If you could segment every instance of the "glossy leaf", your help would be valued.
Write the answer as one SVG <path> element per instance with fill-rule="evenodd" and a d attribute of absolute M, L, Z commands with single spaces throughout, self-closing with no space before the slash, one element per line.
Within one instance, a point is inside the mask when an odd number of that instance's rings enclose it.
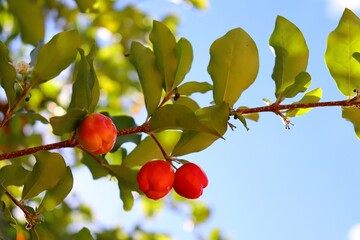
<path fill-rule="evenodd" d="M 14 86 L 16 78 L 16 71 L 14 67 L 10 64 L 9 52 L 6 46 L 3 42 L 0 41 L 0 84 L 1 86 L 4 90 L 6 94 L 7 99 L 9 106 L 13 106 L 16 100 L 16 94 Z"/>
<path fill-rule="evenodd" d="M 206 82 L 200 82 L 190 81 L 192 82 L 187 82 L 178 87 L 178 93 L 182 95 L 186 95 L 188 96 L 194 93 L 205 93 L 213 89 L 212 85 L 210 83 Z"/>
<path fill-rule="evenodd" d="M 20 29 L 21 37 L 24 43 L 29 43 L 35 46 L 39 41 L 44 39 L 45 31 L 45 23 L 42 5 L 38 1 L 24 0 L 9 0 L 8 2 L 10 11 L 12 12 L 18 21 Z"/>
<path fill-rule="evenodd" d="M 80 39 L 78 31 L 74 30 L 63 32 L 57 34 L 47 43 L 41 48 L 39 52 L 37 61 L 33 71 L 33 77 L 36 81 L 32 84 L 38 84 L 55 77 L 61 73 L 65 69 L 75 60 L 77 53 L 77 49 L 80 44 Z"/>
<path fill-rule="evenodd" d="M 12 185 L 18 186 L 22 186 L 24 183 L 30 171 L 26 170 L 21 164 L 13 163 L 14 164 L 4 166 L 0 168 L 0 182 L 4 187 Z"/>
<path fill-rule="evenodd" d="M 137 71 L 142 88 L 145 100 L 145 104 L 149 117 L 155 111 L 159 104 L 161 96 L 164 79 L 156 64 L 155 56 L 153 52 L 148 48 L 144 46 L 138 42 L 133 42 L 130 49 L 130 62 L 133 64 Z"/>
<path fill-rule="evenodd" d="M 322 90 L 321 88 L 317 88 L 313 90 L 308 92 L 304 95 L 300 101 L 293 103 L 295 104 L 299 103 L 303 104 L 308 103 L 314 103 L 319 102 L 322 96 Z M 287 111 L 286 110 L 285 116 L 290 117 L 294 117 L 302 115 L 310 111 L 313 108 L 298 108 L 294 109 L 291 109 Z"/>
<path fill-rule="evenodd" d="M 182 134 L 180 139 L 177 143 L 172 153 L 173 156 L 179 156 L 191 153 L 200 151 L 208 147 L 215 141 L 220 137 L 204 132 L 200 132 L 191 130 L 193 131 L 184 131 Z M 199 109 L 196 113 L 197 117 L 201 123 L 208 127 L 216 130 L 221 136 L 225 134 L 227 127 L 228 118 L 229 114 L 229 106 L 225 103 L 215 105 Z"/>
<path fill-rule="evenodd" d="M 156 61 L 158 68 L 164 77 L 165 83 L 165 90 L 170 91 L 173 87 L 175 79 L 176 70 L 178 65 L 177 52 L 177 45 L 176 40 L 173 34 L 167 26 L 162 23 L 157 21 L 153 21 L 153 28 L 150 34 L 150 41 L 152 42 L 153 46 L 154 53 L 156 57 Z"/>
<path fill-rule="evenodd" d="M 178 60 L 175 78 L 173 85 L 173 87 L 177 87 L 184 79 L 186 74 L 190 71 L 193 59 L 193 50 L 191 44 L 187 39 L 183 38 L 181 38 L 177 43 L 177 56 Z"/>
<path fill-rule="evenodd" d="M 62 177 L 54 187 L 47 191 L 39 206 L 37 210 L 37 213 L 41 214 L 42 213 L 47 212 L 52 210 L 63 201 L 70 192 L 73 186 L 73 176 L 70 167 L 68 167 L 67 166 L 65 175 Z"/>
<path fill-rule="evenodd" d="M 350 9 L 345 9 L 336 29 L 329 34 L 327 41 L 327 46 L 325 54 L 325 58 L 326 64 L 341 93 L 348 97 L 354 95 L 354 89 L 360 90 L 360 66 L 358 61 L 351 56 L 356 52 L 360 52 L 360 20 Z"/>
<path fill-rule="evenodd" d="M 66 173 L 66 167 L 65 162 L 61 154 L 43 151 L 35 154 L 36 162 L 30 174 L 27 176 L 22 193 L 22 201 L 29 199 L 35 196 L 44 191 L 52 188 L 56 186 Z"/>
<path fill-rule="evenodd" d="M 360 140 L 360 109 L 356 107 L 342 107 L 342 118 L 343 118 L 349 121 L 353 124 L 354 130 L 356 134 L 356 135 Z"/>
<path fill-rule="evenodd" d="M 301 72 L 305 72 L 307 67 L 309 51 L 306 42 L 302 33 L 293 23 L 283 17 L 277 16 L 276 22 L 274 30 L 268 42 L 275 52 L 275 64 L 272 77 L 275 82 L 275 95 L 280 103 L 285 98 L 288 93 L 284 90 L 293 85 L 298 85 L 292 88 L 290 96 L 295 96 L 298 92 L 304 91 L 303 88 L 307 84 L 299 84 L 296 82 L 302 79 L 295 79 Z"/>
<path fill-rule="evenodd" d="M 190 98 L 186 96 L 180 96 L 178 99 L 173 101 L 173 104 L 176 105 L 183 105 L 190 109 L 190 110 L 194 112 L 200 108 L 199 104 L 197 102 Z"/>
<path fill-rule="evenodd" d="M 221 104 L 223 101 L 229 103 L 232 107 L 241 95 L 243 91 L 247 89 L 255 80 L 259 69 L 259 60 L 258 51 L 255 43 L 251 37 L 241 28 L 237 28 L 228 32 L 222 37 L 218 39 L 211 45 L 210 52 L 210 61 L 208 67 L 208 71 L 211 76 L 213 83 L 213 88 L 214 100 L 216 104 Z"/>
<path fill-rule="evenodd" d="M 156 111 L 150 120 L 150 129 L 155 132 L 162 131 L 168 129 L 173 129 L 192 130 L 206 132 L 213 134 L 217 136 L 221 136 L 217 131 L 202 124 L 197 118 L 195 114 L 192 110 L 187 107 L 183 105 L 177 105 L 169 104 L 162 107 Z"/>
<path fill-rule="evenodd" d="M 158 146 L 152 138 L 148 136 L 140 142 L 140 144 L 135 147 L 132 152 L 131 152 L 124 158 L 123 165 L 130 168 L 137 166 L 141 166 L 145 164 L 145 163 L 154 159 L 164 159 L 164 157 Z M 175 144 L 179 141 L 181 134 L 179 131 L 163 131 L 165 132 L 156 133 L 155 135 L 158 140 L 166 152 L 169 153 L 174 149 Z"/>
<path fill-rule="evenodd" d="M 62 136 L 63 134 L 70 133 L 75 130 L 78 125 L 82 119 L 86 116 L 87 112 L 85 110 L 79 109 L 70 109 L 65 115 L 61 116 L 57 116 L 50 118 L 50 123 L 53 129 L 53 133 L 58 136 Z"/>

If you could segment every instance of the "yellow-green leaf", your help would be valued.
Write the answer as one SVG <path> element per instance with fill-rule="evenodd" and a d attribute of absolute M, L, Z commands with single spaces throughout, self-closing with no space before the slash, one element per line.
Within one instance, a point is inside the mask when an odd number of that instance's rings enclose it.
<path fill-rule="evenodd" d="M 173 87 L 176 87 L 184 80 L 185 76 L 189 71 L 191 67 L 193 59 L 193 52 L 191 44 L 187 39 L 183 38 L 181 38 L 177 43 L 177 54 L 178 60 L 175 78 L 173 85 Z"/>
<path fill-rule="evenodd" d="M 1 41 L 0 42 L 0 84 L 1 86 L 4 90 L 5 91 L 9 106 L 13 106 L 16 100 L 16 92 L 14 86 L 16 78 L 16 71 L 14 67 L 10 64 L 9 52 L 8 49 L 5 44 Z"/>
<path fill-rule="evenodd" d="M 269 40 L 269 44 L 273 47 L 276 59 L 272 77 L 275 82 L 275 95 L 280 102 L 289 94 L 286 90 L 289 86 L 296 85 L 298 80 L 296 78 L 301 72 L 305 72 L 307 67 L 309 51 L 306 42 L 302 33 L 293 23 L 283 17 L 277 16 L 276 22 L 274 30 Z M 292 89 L 291 98 L 305 89 L 297 87 Z M 301 85 L 305 87 L 305 84 Z"/>
<path fill-rule="evenodd" d="M 322 90 L 321 88 L 317 88 L 313 90 L 308 92 L 305 94 L 304 95 L 300 101 L 292 103 L 294 104 L 301 103 L 299 104 L 314 103 L 319 102 L 322 96 Z M 294 108 L 296 109 L 291 109 L 287 111 L 286 110 L 285 116 L 288 117 L 294 117 L 302 115 L 309 112 L 312 108 Z"/>
<path fill-rule="evenodd" d="M 255 80 L 259 69 L 259 60 L 258 51 L 255 43 L 251 37 L 241 28 L 237 28 L 228 32 L 222 37 L 218 39 L 211 45 L 210 52 L 210 61 L 208 67 L 208 71 L 211 76 L 213 83 L 213 88 L 214 100 L 216 104 L 220 104 L 223 102 L 228 102 L 232 107 L 241 95 L 243 91 L 247 89 Z"/>
<path fill-rule="evenodd" d="M 35 154 L 36 162 L 31 172 L 27 177 L 24 186 L 22 194 L 22 201 L 29 199 L 35 196 L 44 191 L 52 188 L 56 186 L 66 173 L 66 166 L 65 162 L 63 158 L 60 154 L 50 152 L 42 151 Z"/>
<path fill-rule="evenodd" d="M 325 54 L 325 58 L 326 64 L 341 93 L 349 97 L 355 94 L 353 90 L 355 89 L 360 90 L 360 65 L 356 58 L 352 57 L 355 52 L 360 52 L 360 20 L 350 9 L 345 9 L 336 29 L 329 34 L 327 41 L 327 46 Z"/>

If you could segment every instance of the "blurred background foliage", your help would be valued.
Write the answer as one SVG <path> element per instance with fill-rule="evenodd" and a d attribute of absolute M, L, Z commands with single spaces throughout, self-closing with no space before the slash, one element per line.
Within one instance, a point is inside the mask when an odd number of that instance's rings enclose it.
<path fill-rule="evenodd" d="M 68 0 L 64 1 L 48 0 L 0 0 L 0 40 L 9 48 L 10 60 L 30 62 L 30 51 L 41 42 L 46 42 L 56 33 L 77 28 L 81 36 L 81 46 L 87 54 L 94 45 L 98 50 L 94 62 L 95 69 L 100 83 L 101 95 L 96 111 L 106 111 L 113 115 L 138 115 L 144 104 L 137 75 L 127 57 L 131 43 L 134 39 L 147 45 L 149 33 L 152 27 L 152 18 L 150 14 L 142 11 L 133 4 L 123 6 L 120 1 L 96 0 Z M 171 211 L 184 217 L 184 222 L 189 221 L 196 226 L 206 222 L 211 213 L 210 208 L 200 201 L 191 201 L 175 196 L 159 201 L 144 199 L 139 200 L 143 207 L 143 214 L 130 232 L 125 232 L 120 226 L 114 229 L 102 229 L 91 233 L 85 227 L 78 233 L 79 225 L 88 224 L 94 221 L 92 209 L 78 201 L 73 195 L 53 211 L 44 214 L 45 221 L 38 225 L 36 235 L 26 230 L 24 219 L 9 198 L 0 190 L 1 201 L 0 210 L 0 239 L 96 239 L 172 239 L 165 233 L 156 233 L 148 232 L 142 229 L 143 216 L 149 221 L 162 210 Z M 8 152 L 40 145 L 58 140 L 51 132 L 49 124 L 37 114 L 32 117 L 31 113 L 40 113 L 46 117 L 63 115 L 69 103 L 73 78 L 71 73 L 74 66 L 73 65 L 53 80 L 42 84 L 33 89 L 19 106 L 15 115 L 0 131 L 0 152 Z M 175 34 L 180 21 L 179 16 L 170 13 L 159 20 L 165 23 Z M 208 5 L 208 0 L 180 0 L 179 3 L 189 5 L 200 10 L 206 9 Z M 4 116 L 8 108 L 5 93 L 0 89 L 0 118 Z M 69 150 L 66 154 L 67 164 L 74 168 L 80 165 L 74 160 L 78 152 Z M 202 239 L 223 239 L 219 229 L 215 229 L 211 232 L 197 238 Z M 34 160 L 30 155 L 17 160 L 22 164 L 30 167 Z M 8 190 L 16 196 L 21 196 L 21 190 L 16 186 L 9 186 Z M 0 162 L 0 168 L 7 163 Z M 30 201 L 41 201 L 35 198 Z M 16 94 L 21 93 L 20 88 Z"/>

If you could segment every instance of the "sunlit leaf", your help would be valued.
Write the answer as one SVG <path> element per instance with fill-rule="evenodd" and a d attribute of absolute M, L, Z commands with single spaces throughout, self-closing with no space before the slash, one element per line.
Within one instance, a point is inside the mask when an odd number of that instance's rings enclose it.
<path fill-rule="evenodd" d="M 256 122 L 258 121 L 260 117 L 259 113 L 255 112 L 256 113 L 244 114 L 243 113 L 244 118 L 249 119 Z M 242 107 L 238 107 L 237 110 L 246 109 L 248 109 L 248 107 L 240 106 Z"/>
<path fill-rule="evenodd" d="M 96 2 L 96 0 L 75 0 L 76 4 L 77 4 L 79 9 L 80 9 L 80 11 L 84 13 L 88 11 L 87 10 L 91 9 Z"/>
<path fill-rule="evenodd" d="M 27 177 L 24 186 L 22 193 L 22 201 L 36 196 L 43 191 L 50 189 L 56 186 L 66 173 L 66 166 L 65 162 L 63 158 L 60 154 L 50 152 L 42 151 L 35 154 L 36 162 L 31 172 Z"/>
<path fill-rule="evenodd" d="M 150 41 L 152 42 L 157 65 L 160 71 L 163 75 L 165 80 L 165 90 L 170 91 L 173 87 L 175 79 L 175 75 L 178 64 L 177 53 L 177 45 L 176 40 L 173 34 L 167 26 L 160 22 L 153 20 L 153 28 L 150 34 Z"/>
<path fill-rule="evenodd" d="M 311 82 L 311 76 L 306 72 L 301 72 L 295 77 L 295 81 L 294 84 L 291 85 L 286 88 L 282 94 L 282 97 L 287 98 L 291 98 L 295 97 L 298 93 L 303 92 L 305 92 L 308 88 Z"/>
<path fill-rule="evenodd" d="M 157 213 L 161 211 L 161 210 L 164 206 L 164 201 L 154 200 L 149 198 L 145 198 L 143 199 L 142 200 L 142 209 L 146 217 L 149 218 L 155 217 Z"/>
<path fill-rule="evenodd" d="M 208 206 L 205 204 L 201 202 L 194 202 L 192 205 L 192 213 L 193 219 L 195 224 L 200 224 L 206 222 L 209 217 L 211 212 Z"/>
<path fill-rule="evenodd" d="M 50 123 L 53 129 L 53 133 L 58 136 L 61 136 L 66 133 L 70 133 L 75 130 L 78 125 L 82 119 L 86 116 L 87 112 L 85 110 L 79 109 L 70 109 L 65 115 L 61 116 L 57 116 L 50 118 Z"/>
<path fill-rule="evenodd" d="M 207 0 L 185 0 L 185 1 L 190 3 L 195 7 L 199 8 L 199 9 L 203 10 L 207 8 L 209 4 L 209 1 Z"/>
<path fill-rule="evenodd" d="M 83 227 L 82 229 L 73 236 L 72 240 L 94 240 L 94 239 L 91 234 L 90 230 L 87 228 Z"/>
<path fill-rule="evenodd" d="M 130 62 L 133 64 L 137 71 L 142 88 L 145 99 L 145 104 L 148 114 L 151 115 L 156 109 L 159 104 L 162 92 L 163 82 L 163 77 L 161 73 L 156 65 L 155 56 L 153 52 L 138 42 L 133 42 L 130 49 Z"/>
<path fill-rule="evenodd" d="M 14 67 L 10 64 L 9 52 L 8 49 L 4 43 L 0 41 L 0 84 L 1 86 L 4 90 L 6 94 L 7 100 L 10 107 L 15 103 L 16 99 L 16 94 L 14 86 L 16 78 L 16 71 Z"/>
<path fill-rule="evenodd" d="M 299 88 L 296 77 L 302 72 L 305 72 L 308 62 L 309 51 L 306 42 L 302 33 L 297 26 L 296 26 L 284 17 L 278 16 L 276 20 L 275 27 L 269 40 L 270 46 L 274 49 L 275 55 L 275 65 L 273 71 L 272 77 L 275 82 L 275 95 L 280 102 L 287 96 L 285 91 L 290 85 L 297 85 L 294 89 L 293 87 L 290 95 L 294 96 L 304 89 L 301 87 L 307 85 L 302 83 Z"/>
<path fill-rule="evenodd" d="M 178 87 L 178 93 L 182 95 L 186 95 L 188 96 L 194 93 L 198 93 L 197 92 L 201 93 L 205 93 L 213 89 L 212 85 L 210 83 L 206 82 L 200 82 L 190 81 L 192 82 L 187 82 Z"/>
<path fill-rule="evenodd" d="M 179 156 L 191 153 L 200 151 L 208 147 L 215 141 L 220 137 L 205 132 L 191 131 L 184 131 L 182 134 L 180 139 L 177 143 L 172 153 L 173 156 Z M 226 132 L 229 113 L 229 106 L 225 103 L 215 105 L 199 109 L 196 113 L 198 120 L 203 124 L 210 128 L 215 129 L 218 133 L 222 135 Z"/>
<path fill-rule="evenodd" d="M 341 93 L 348 97 L 354 95 L 354 89 L 360 90 L 360 65 L 356 58 L 352 57 L 355 52 L 360 52 L 360 20 L 350 9 L 345 9 L 336 29 L 329 34 L 327 41 L 327 46 L 325 54 L 325 58 L 326 64 Z"/>
<path fill-rule="evenodd" d="M 236 113 L 236 117 L 243 125 L 248 132 L 250 130 L 247 125 L 247 123 L 245 117 L 241 114 Z"/>
<path fill-rule="evenodd" d="M 12 12 L 18 21 L 19 26 L 21 31 L 21 37 L 24 43 L 29 43 L 33 45 L 37 44 L 39 40 L 43 40 L 45 33 L 45 24 L 44 15 L 43 11 L 42 6 L 38 1 L 24 0 L 9 0 L 8 2 L 10 11 Z"/>
<path fill-rule="evenodd" d="M 317 88 L 313 90 L 308 92 L 302 97 L 300 101 L 293 103 L 294 104 L 301 103 L 299 104 L 314 103 L 319 102 L 322 96 L 322 90 L 321 88 Z M 294 117 L 302 115 L 310 111 L 313 108 L 294 108 L 296 109 L 291 109 L 287 111 L 286 110 L 285 116 L 290 117 Z"/>
<path fill-rule="evenodd" d="M 193 111 L 184 105 L 179 105 L 169 104 L 162 107 L 156 111 L 150 120 L 150 127 L 151 131 L 156 131 L 154 132 L 162 131 L 168 129 L 173 129 L 192 130 L 205 132 L 213 134 L 217 136 L 221 136 L 217 131 L 213 129 L 208 127 L 200 122 Z"/>
<path fill-rule="evenodd" d="M 39 206 L 37 210 L 37 213 L 42 213 L 53 210 L 53 209 L 63 201 L 70 192 L 73 186 L 73 179 L 72 172 L 69 166 L 68 168 L 67 166 L 65 175 L 62 177 L 54 187 L 47 191 Z"/>
<path fill-rule="evenodd" d="M 187 39 L 183 38 L 181 38 L 177 43 L 177 54 L 178 60 L 175 78 L 173 85 L 175 87 L 176 87 L 184 80 L 185 76 L 189 71 L 191 67 L 193 59 L 193 52 L 191 44 Z"/>
<path fill-rule="evenodd" d="M 188 108 L 194 112 L 200 108 L 199 104 L 194 100 L 186 96 L 182 96 L 180 97 L 176 100 L 173 101 L 173 104 L 176 105 L 178 104 L 186 106 Z"/>
<path fill-rule="evenodd" d="M 141 166 L 145 164 L 145 163 L 154 159 L 165 159 L 160 149 L 152 138 L 149 136 L 142 140 L 139 145 L 134 148 L 134 150 L 127 155 L 122 164 L 127 167 Z M 168 154 L 174 149 L 175 144 L 179 141 L 181 134 L 179 131 L 163 131 L 165 132 L 156 133 L 155 135 L 161 145 Z"/>
<path fill-rule="evenodd" d="M 222 37 L 218 39 L 211 45 L 210 52 L 210 61 L 208 67 L 208 71 L 211 76 L 213 83 L 213 88 L 214 100 L 217 105 L 223 102 L 223 101 L 229 103 L 232 107 L 241 95 L 243 91 L 247 89 L 255 80 L 259 69 L 259 60 L 258 51 L 255 43 L 251 37 L 241 28 L 237 28 L 228 32 Z"/>
<path fill-rule="evenodd" d="M 356 134 L 356 135 L 360 140 L 360 109 L 356 107 L 342 107 L 342 118 L 343 118 L 349 121 L 353 124 L 354 130 Z"/>
<path fill-rule="evenodd" d="M 97 49 L 95 44 L 93 44 L 87 56 L 86 55 L 86 59 L 90 67 L 90 71 L 88 77 L 88 83 L 91 93 L 91 100 L 88 108 L 88 112 L 90 113 L 94 112 L 100 97 L 100 90 L 99 81 L 94 67 L 94 63 L 93 62 L 96 56 Z"/>
<path fill-rule="evenodd" d="M 41 83 L 45 81 L 53 78 L 58 75 L 74 61 L 77 54 L 77 49 L 80 44 L 80 39 L 78 31 L 74 30 L 70 30 L 72 31 L 67 31 L 56 34 L 52 39 L 41 48 L 39 52 L 37 61 L 33 71 L 33 79 L 35 79 L 35 84 Z"/>
<path fill-rule="evenodd" d="M 14 164 L 4 166 L 0 168 L 0 184 L 1 184 L 5 187 L 10 185 L 21 186 L 23 185 L 30 171 L 26 170 L 21 164 L 12 163 Z"/>

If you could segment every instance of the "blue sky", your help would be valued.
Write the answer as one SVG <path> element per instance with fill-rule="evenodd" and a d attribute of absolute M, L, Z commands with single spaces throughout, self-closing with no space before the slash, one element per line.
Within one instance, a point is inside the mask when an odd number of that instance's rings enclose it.
<path fill-rule="evenodd" d="M 238 124 L 238 128 L 233 132 L 229 130 L 225 136 L 226 140 L 220 140 L 205 151 L 187 156 L 187 159 L 201 165 L 208 175 L 209 184 L 200 200 L 206 202 L 213 210 L 209 222 L 197 230 L 204 234 L 213 227 L 219 227 L 225 235 L 234 239 L 257 240 L 359 240 L 360 208 L 360 162 L 357 151 L 360 145 L 350 123 L 341 118 L 341 108 L 331 108 L 313 109 L 310 113 L 291 120 L 295 126 L 289 131 L 285 130 L 280 118 L 270 113 L 261 113 L 259 123 L 249 122 L 250 132 Z M 178 35 L 187 38 L 192 43 L 195 57 L 191 71 L 187 76 L 186 80 L 211 81 L 206 69 L 209 61 L 209 48 L 212 42 L 233 28 L 240 27 L 249 33 L 257 44 L 260 57 L 260 70 L 256 81 L 241 97 L 236 106 L 244 105 L 251 107 L 263 106 L 262 98 L 274 99 L 274 83 L 271 77 L 275 57 L 269 49 L 268 40 L 274 28 L 276 16 L 280 15 L 288 19 L 298 26 L 305 36 L 310 52 L 308 71 L 312 77 L 312 83 L 309 90 L 320 86 L 323 90 L 323 101 L 340 100 L 345 99 L 338 90 L 327 69 L 324 60 L 327 36 L 337 25 L 346 4 L 360 17 L 360 2 L 356 0 L 313 0 L 293 1 L 287 0 L 219 1 L 211 0 L 209 9 L 204 11 L 192 10 L 177 4 L 161 0 L 139 1 L 136 5 L 150 13 L 157 20 L 170 11 L 180 15 L 181 21 Z M 114 225 L 118 224 L 127 228 L 142 215 L 140 203 L 136 203 L 133 212 L 124 213 L 118 198 L 116 183 L 106 180 L 92 182 L 91 177 L 86 171 L 81 171 L 75 180 L 75 189 L 89 204 L 97 206 L 96 213 L 102 225 Z M 197 239 L 183 227 L 183 218 L 172 213 L 164 212 L 154 222 L 143 225 L 149 229 L 159 229 L 169 233 L 176 239 Z M 211 94 L 196 96 L 203 106 L 209 105 L 212 100 Z M 88 190 L 96 188 L 96 198 Z M 291 99 L 289 103 L 299 99 Z"/>

